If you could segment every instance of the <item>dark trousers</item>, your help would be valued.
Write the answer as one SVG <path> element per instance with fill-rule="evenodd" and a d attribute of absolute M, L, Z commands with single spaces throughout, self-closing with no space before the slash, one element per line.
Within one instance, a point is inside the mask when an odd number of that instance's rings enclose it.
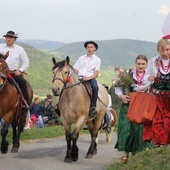
<path fill-rule="evenodd" d="M 87 81 L 91 86 L 92 90 L 92 108 L 93 106 L 96 107 L 96 105 L 98 94 L 98 85 L 96 79 L 92 79 Z"/>
<path fill-rule="evenodd" d="M 22 75 L 16 76 L 13 74 L 12 76 L 18 84 L 23 94 L 24 98 L 27 102 L 29 102 L 28 91 L 26 83 L 26 81 L 23 77 Z"/>

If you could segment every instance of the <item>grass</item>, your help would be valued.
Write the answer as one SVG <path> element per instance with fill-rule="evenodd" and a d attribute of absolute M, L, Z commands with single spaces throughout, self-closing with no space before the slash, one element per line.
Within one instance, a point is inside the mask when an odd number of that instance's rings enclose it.
<path fill-rule="evenodd" d="M 114 164 L 107 168 L 107 170 L 169 170 L 170 168 L 170 147 L 164 147 L 166 146 L 154 149 L 151 150 L 147 149 L 140 153 L 130 158 L 127 164 L 118 163 L 114 163 Z"/>
<path fill-rule="evenodd" d="M 63 136 L 65 135 L 65 131 L 63 126 L 59 125 L 60 126 L 55 126 L 40 128 L 32 128 L 28 130 L 24 130 L 21 134 L 21 136 L 20 140 L 23 142 L 28 142 L 30 139 L 30 141 L 34 140 L 45 139 L 58 137 Z M 9 128 L 9 131 L 7 137 L 7 141 L 10 143 L 8 144 L 12 144 L 12 128 Z M 81 130 L 80 133 L 89 133 L 89 131 L 87 130 Z M 1 140 L 1 134 L 0 136 L 0 142 Z"/>

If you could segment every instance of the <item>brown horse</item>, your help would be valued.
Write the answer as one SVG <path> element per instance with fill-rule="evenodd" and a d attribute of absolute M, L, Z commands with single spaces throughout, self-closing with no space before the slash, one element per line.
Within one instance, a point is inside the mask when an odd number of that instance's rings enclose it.
<path fill-rule="evenodd" d="M 89 90 L 80 82 L 76 73 L 72 67 L 69 63 L 69 57 L 67 57 L 65 61 L 63 61 L 56 63 L 56 61 L 53 57 L 53 64 L 54 62 L 53 71 L 54 75 L 52 91 L 54 96 L 59 96 L 59 109 L 61 113 L 61 118 L 63 125 L 65 129 L 65 133 L 67 144 L 67 149 L 65 158 L 65 162 L 78 161 L 78 153 L 79 149 L 76 143 L 79 136 L 79 131 L 83 128 L 85 124 L 87 125 L 91 135 L 91 143 L 85 158 L 91 159 L 93 155 L 97 153 L 97 146 L 96 139 L 99 130 L 101 126 L 102 122 L 108 103 L 108 96 L 107 92 L 105 88 L 102 84 L 98 84 L 99 86 L 99 91 L 97 103 L 97 108 L 98 115 L 92 120 L 88 120 L 89 115 L 89 111 L 91 103 L 91 99 L 89 95 Z M 75 124 L 73 131 L 71 131 L 71 124 Z"/>
<path fill-rule="evenodd" d="M 8 68 L 7 64 L 4 59 L 8 58 L 8 53 L 5 55 L 0 55 L 0 102 L 1 100 L 0 109 L 0 118 L 4 118 L 4 124 L 1 130 L 2 141 L 1 142 L 1 152 L 5 155 L 8 151 L 8 142 L 6 141 L 6 137 L 8 133 L 8 129 L 10 124 L 12 124 L 13 134 L 13 141 L 12 152 L 18 152 L 19 147 L 20 145 L 19 141 L 21 132 L 22 132 L 25 125 L 26 119 L 26 115 L 28 111 L 28 109 L 21 109 L 22 99 L 22 95 L 19 88 L 16 88 L 16 87 L 13 82 L 14 80 L 10 77 Z M 30 99 L 28 103 L 30 104 L 32 100 L 33 94 L 32 89 L 29 83 L 27 81 L 27 83 L 29 98 Z"/>

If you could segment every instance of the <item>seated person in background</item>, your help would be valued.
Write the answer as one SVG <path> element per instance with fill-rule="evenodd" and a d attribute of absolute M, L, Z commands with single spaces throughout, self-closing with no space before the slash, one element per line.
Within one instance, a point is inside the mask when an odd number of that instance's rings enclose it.
<path fill-rule="evenodd" d="M 44 123 L 46 123 L 50 120 L 52 119 L 53 111 L 52 112 L 51 100 L 49 98 L 45 98 L 44 103 L 40 105 L 39 106 L 39 112 L 38 121 L 38 125 L 40 128 L 44 127 Z"/>
<path fill-rule="evenodd" d="M 34 101 L 30 106 L 30 116 L 33 122 L 35 123 L 37 121 L 39 114 L 39 105 L 38 107 L 40 100 L 39 102 L 39 98 L 36 97 L 34 100 Z"/>

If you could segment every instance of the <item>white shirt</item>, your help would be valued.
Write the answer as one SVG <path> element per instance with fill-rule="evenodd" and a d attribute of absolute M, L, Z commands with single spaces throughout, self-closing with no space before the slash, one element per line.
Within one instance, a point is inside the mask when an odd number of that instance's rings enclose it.
<path fill-rule="evenodd" d="M 18 70 L 18 69 L 22 72 L 28 69 L 29 65 L 29 59 L 24 49 L 20 46 L 16 44 L 15 44 L 11 47 L 9 47 L 5 44 L 0 44 L 0 53 L 4 55 L 9 51 L 9 56 L 7 57 L 6 62 L 9 68 L 9 70 L 13 71 L 14 70 Z M 20 65 L 20 69 L 19 67 Z"/>
<path fill-rule="evenodd" d="M 101 59 L 94 54 L 93 55 L 89 57 L 90 56 L 84 55 L 79 57 L 77 61 L 73 67 L 74 67 L 74 69 L 78 70 L 78 75 L 80 76 L 84 76 L 89 77 L 93 75 L 95 71 L 100 71 L 101 61 Z"/>
<path fill-rule="evenodd" d="M 158 71 L 158 68 L 156 66 L 156 58 L 157 60 L 159 56 L 154 56 L 156 57 L 151 58 L 148 63 L 147 68 L 147 74 L 154 76 L 156 76 Z M 168 66 L 169 64 L 169 59 L 167 60 L 162 59 L 163 64 L 164 66 Z M 170 73 L 169 72 L 165 73 L 161 68 L 162 67 L 159 67 L 161 72 L 161 73 L 166 74 Z"/>

